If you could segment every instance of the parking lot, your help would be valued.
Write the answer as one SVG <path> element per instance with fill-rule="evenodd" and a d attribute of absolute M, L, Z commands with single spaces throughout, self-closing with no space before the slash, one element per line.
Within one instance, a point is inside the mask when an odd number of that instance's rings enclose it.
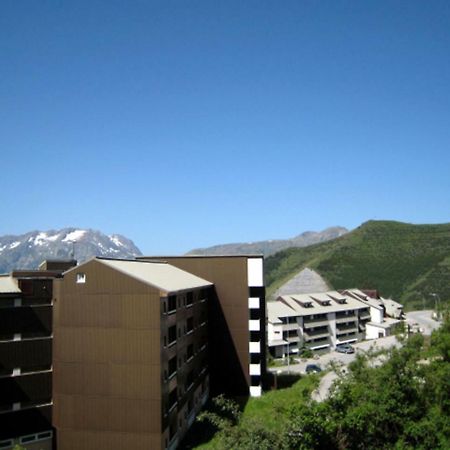
<path fill-rule="evenodd" d="M 325 369 L 331 361 L 345 366 L 355 359 L 358 352 L 366 352 L 372 348 L 376 350 L 392 348 L 393 346 L 398 347 L 401 345 L 394 335 L 385 338 L 381 338 L 374 340 L 359 342 L 351 345 L 355 348 L 355 353 L 349 354 L 339 353 L 335 351 L 318 356 L 306 359 L 297 359 L 297 363 L 279 367 L 273 367 L 269 368 L 270 371 L 278 373 L 287 373 L 285 372 L 304 374 L 308 364 L 317 364 L 323 369 Z"/>

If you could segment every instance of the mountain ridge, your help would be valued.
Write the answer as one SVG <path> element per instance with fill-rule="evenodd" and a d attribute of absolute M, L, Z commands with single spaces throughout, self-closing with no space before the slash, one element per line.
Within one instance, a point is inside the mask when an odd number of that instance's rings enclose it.
<path fill-rule="evenodd" d="M 62 259 L 73 258 L 82 262 L 94 256 L 125 258 L 137 256 L 142 254 L 138 247 L 128 238 L 119 234 L 107 235 L 97 230 L 83 228 L 70 227 L 57 230 L 52 229 L 45 231 L 35 230 L 19 235 L 8 235 L 0 236 L 0 273 L 6 273 L 16 269 L 36 269 L 44 259 Z"/>
<path fill-rule="evenodd" d="M 267 256 L 271 255 L 286 248 L 307 246 L 316 243 L 331 240 L 348 233 L 348 228 L 337 226 L 333 226 L 325 229 L 319 232 L 313 231 L 306 231 L 294 237 L 286 239 L 275 239 L 259 241 L 247 243 L 236 243 L 220 244 L 209 247 L 193 249 L 185 255 L 222 255 L 245 254 L 263 254 Z"/>
<path fill-rule="evenodd" d="M 421 307 L 426 304 L 431 307 L 434 303 L 432 295 L 437 294 L 443 301 L 450 300 L 450 223 L 440 224 L 411 224 L 393 221 L 372 221 L 364 223 L 345 235 L 330 241 L 302 248 L 290 248 L 268 257 L 265 263 L 267 292 L 269 296 L 301 270 L 308 267 L 318 272 L 332 289 L 360 288 L 365 289 L 378 289 L 383 296 L 389 296 L 410 306 Z"/>

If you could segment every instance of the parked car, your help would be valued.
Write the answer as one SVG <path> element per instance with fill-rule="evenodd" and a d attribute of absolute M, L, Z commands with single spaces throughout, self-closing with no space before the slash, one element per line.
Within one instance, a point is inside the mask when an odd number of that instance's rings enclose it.
<path fill-rule="evenodd" d="M 354 348 L 349 344 L 340 344 L 336 346 L 335 350 L 340 353 L 343 353 L 350 354 L 355 352 Z"/>
<path fill-rule="evenodd" d="M 314 373 L 320 373 L 322 370 L 320 366 L 316 364 L 308 364 L 306 367 L 306 372 L 307 374 Z"/>

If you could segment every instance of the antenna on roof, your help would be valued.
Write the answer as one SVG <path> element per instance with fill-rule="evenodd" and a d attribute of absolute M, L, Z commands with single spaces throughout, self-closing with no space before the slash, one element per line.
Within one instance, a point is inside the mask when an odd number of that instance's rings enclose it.
<path fill-rule="evenodd" d="M 72 260 L 76 259 L 75 258 L 75 247 L 76 241 L 72 241 L 71 244 L 72 242 L 72 248 L 71 255 L 70 255 Z"/>

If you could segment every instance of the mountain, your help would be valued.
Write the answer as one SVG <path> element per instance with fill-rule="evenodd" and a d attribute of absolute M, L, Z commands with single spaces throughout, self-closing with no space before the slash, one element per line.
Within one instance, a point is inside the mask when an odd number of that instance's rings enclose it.
<path fill-rule="evenodd" d="M 381 295 L 401 301 L 410 308 L 434 305 L 435 297 L 444 302 L 450 299 L 450 223 L 433 225 L 418 225 L 389 221 L 369 221 L 352 231 L 334 240 L 302 248 L 292 248 L 284 250 L 266 259 L 265 267 L 267 292 L 269 296 L 304 268 L 311 268 L 320 274 L 331 288 L 342 289 L 357 287 L 363 289 L 378 289 Z"/>
<path fill-rule="evenodd" d="M 123 236 L 116 234 L 108 236 L 99 231 L 88 229 L 65 228 L 60 230 L 34 231 L 19 236 L 9 235 L 0 237 L 0 273 L 5 273 L 15 269 L 36 269 L 43 260 L 59 258 L 64 259 L 75 257 L 80 263 L 94 256 L 126 258 L 142 255 L 140 251 L 131 240 Z"/>
<path fill-rule="evenodd" d="M 308 231 L 290 239 L 282 240 L 270 240 L 247 243 L 235 243 L 218 245 L 206 248 L 200 248 L 189 251 L 186 255 L 225 255 L 248 254 L 263 254 L 266 256 L 273 254 L 281 250 L 292 247 L 305 247 L 316 243 L 323 242 L 334 239 L 347 233 L 347 229 L 343 227 L 330 227 L 320 232 Z"/>

